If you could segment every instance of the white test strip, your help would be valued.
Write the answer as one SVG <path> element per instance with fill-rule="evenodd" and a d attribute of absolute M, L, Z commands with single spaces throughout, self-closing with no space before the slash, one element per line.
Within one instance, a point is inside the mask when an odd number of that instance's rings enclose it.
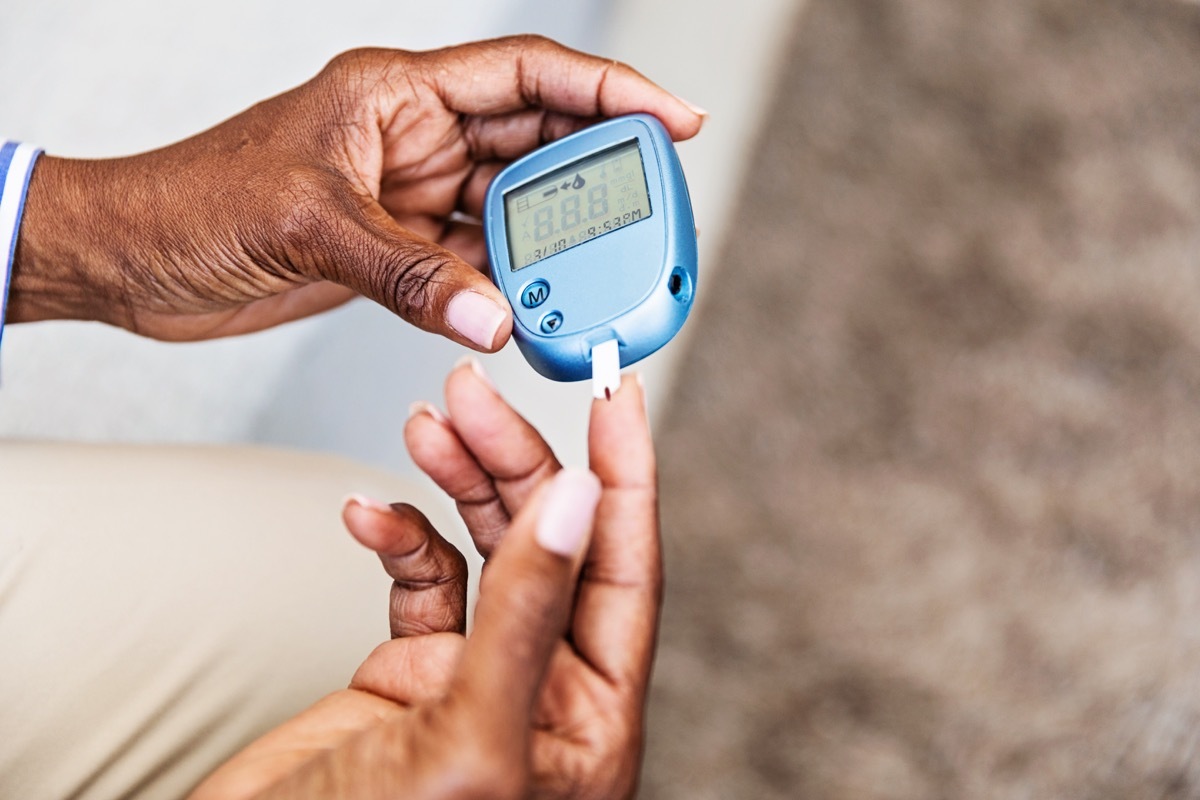
<path fill-rule="evenodd" d="M 596 399 L 607 399 L 619 389 L 621 380 L 620 375 L 619 346 L 616 339 L 609 339 L 593 347 L 591 352 L 593 392 Z"/>

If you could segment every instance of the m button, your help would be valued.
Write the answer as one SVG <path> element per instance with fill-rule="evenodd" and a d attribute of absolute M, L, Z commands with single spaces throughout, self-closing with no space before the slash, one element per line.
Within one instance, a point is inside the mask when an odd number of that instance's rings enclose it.
<path fill-rule="evenodd" d="M 523 306 L 529 309 L 537 308 L 547 300 L 550 292 L 549 284 L 544 280 L 539 279 L 532 282 L 523 289 L 520 299 Z"/>

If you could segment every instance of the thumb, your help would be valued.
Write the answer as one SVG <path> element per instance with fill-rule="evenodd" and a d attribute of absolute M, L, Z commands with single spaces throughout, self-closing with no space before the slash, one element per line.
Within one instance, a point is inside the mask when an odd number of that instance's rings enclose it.
<path fill-rule="evenodd" d="M 338 274 L 331 277 L 379 303 L 421 329 L 436 333 L 478 350 L 492 352 L 502 348 L 511 333 L 512 317 L 508 302 L 488 278 L 450 251 L 396 223 L 380 206 L 372 204 L 366 208 L 355 209 L 344 230 L 330 242 L 334 251 L 328 254 L 327 261 Z"/>
<path fill-rule="evenodd" d="M 468 640 L 452 694 L 464 701 L 461 707 L 487 721 L 487 729 L 498 737 L 497 747 L 512 747 L 514 732 L 528 730 L 534 703 L 555 646 L 563 637 L 571 611 L 578 573 L 588 544 L 601 491 L 600 480 L 588 470 L 565 469 L 544 484 L 542 490 L 519 512 L 493 555 L 482 578 L 474 631 Z"/>

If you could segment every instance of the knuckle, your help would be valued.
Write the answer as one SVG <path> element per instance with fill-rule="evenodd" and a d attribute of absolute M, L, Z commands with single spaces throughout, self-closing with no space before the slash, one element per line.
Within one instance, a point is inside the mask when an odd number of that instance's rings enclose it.
<path fill-rule="evenodd" d="M 390 630 L 393 639 L 424 635 L 434 633 L 434 627 L 423 618 L 414 612 L 414 600 L 410 591 L 394 584 L 391 591 L 389 612 Z"/>
<path fill-rule="evenodd" d="M 277 179 L 278 191 L 281 200 L 290 207 L 299 207 L 311 210 L 315 205 L 324 203 L 328 196 L 328 187 L 327 180 L 318 170 L 307 167 L 292 167 L 284 169 Z"/>
<path fill-rule="evenodd" d="M 464 554 L 448 542 L 442 557 L 446 559 L 446 563 L 444 573 L 452 577 L 465 577 L 469 570 L 468 564 Z"/>
<path fill-rule="evenodd" d="M 317 76 L 316 81 L 332 88 L 339 93 L 347 87 L 360 82 L 361 77 L 368 69 L 368 64 L 372 59 L 367 48 L 359 48 L 342 52 L 335 56 L 328 62 Z"/>
<path fill-rule="evenodd" d="M 523 33 L 508 38 L 507 41 L 511 46 L 518 50 L 553 49 L 558 49 L 562 47 L 554 40 L 544 35 L 533 33 Z"/>
<path fill-rule="evenodd" d="M 277 223 L 279 234 L 285 246 L 294 254 L 304 254 L 319 251 L 320 246 L 327 243 L 334 205 L 327 178 L 317 171 L 309 168 L 289 168 L 278 178 L 276 191 L 280 204 Z"/>
<path fill-rule="evenodd" d="M 429 315 L 437 301 L 439 287 L 453 271 L 454 259 L 448 253 L 421 251 L 400 253 L 398 258 L 390 264 L 386 271 L 387 295 L 393 301 L 395 309 L 404 317 L 411 320 L 419 320 Z"/>
<path fill-rule="evenodd" d="M 361 96 L 377 88 L 386 81 L 390 70 L 398 65 L 410 63 L 416 54 L 404 50 L 366 47 L 347 50 L 333 57 L 322 70 L 317 78 L 336 88 L 338 92 L 349 91 L 352 96 Z"/>
<path fill-rule="evenodd" d="M 333 76 L 343 77 L 348 75 L 359 74 L 377 64 L 382 53 L 387 52 L 377 48 L 364 47 L 351 49 L 334 56 L 326 65 L 323 72 Z"/>

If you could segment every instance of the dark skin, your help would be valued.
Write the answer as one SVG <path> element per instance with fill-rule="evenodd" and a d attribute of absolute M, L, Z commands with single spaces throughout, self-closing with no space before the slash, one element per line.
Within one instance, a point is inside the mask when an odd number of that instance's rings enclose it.
<path fill-rule="evenodd" d="M 696 135 L 703 120 L 691 107 L 623 64 L 579 53 L 538 37 L 516 37 L 420 53 L 383 50 L 352 51 L 337 57 L 315 78 L 186 141 L 130 158 L 90 161 L 42 157 L 32 177 L 10 288 L 8 322 L 66 319 L 98 320 L 164 340 L 194 340 L 248 333 L 329 309 L 361 293 L 416 325 L 483 352 L 497 350 L 508 340 L 513 320 L 503 296 L 477 268 L 487 261 L 479 220 L 487 184 L 507 162 L 602 117 L 635 112 L 655 113 L 677 140 Z M 467 295 L 472 300 L 450 314 L 451 300 Z"/>
<path fill-rule="evenodd" d="M 513 317 L 503 295 L 479 272 L 486 255 L 479 220 L 487 184 L 504 165 L 539 145 L 604 117 L 644 111 L 656 115 L 676 140 L 697 134 L 702 114 L 623 64 L 586 55 L 537 37 L 517 37 L 423 53 L 363 49 L 338 56 L 314 79 L 181 143 L 130 158 L 90 161 L 43 157 L 33 172 L 10 282 L 8 323 L 63 319 L 97 320 L 163 340 L 194 340 L 249 333 L 326 310 L 361 294 L 418 326 L 480 351 L 498 350 L 509 338 Z M 634 793 L 640 761 L 643 711 L 656 631 L 661 585 L 654 461 L 640 385 L 628 380 L 612 400 L 594 405 L 590 433 L 591 473 L 563 473 L 543 440 L 470 367 L 456 369 L 447 382 L 448 419 L 418 412 L 405 429 L 412 456 L 458 503 L 473 540 L 488 560 L 473 635 L 465 639 L 465 563 L 414 508 L 356 501 L 344 511 L 348 528 L 381 557 L 394 582 L 391 625 L 396 638 L 371 654 L 350 685 L 247 748 L 196 790 L 195 797 L 620 798 Z M 565 506 L 587 514 L 581 548 L 566 555 L 541 541 L 572 526 L 546 527 Z"/>
<path fill-rule="evenodd" d="M 198 788 L 192 800 L 262 797 L 561 798 L 624 798 L 635 793 L 642 751 L 642 721 L 657 632 L 662 584 L 654 457 L 640 384 L 627 378 L 612 400 L 594 402 L 589 439 L 591 469 L 602 485 L 589 547 L 575 562 L 539 550 L 529 531 L 548 484 L 561 469 L 545 442 L 469 365 L 454 370 L 446 384 L 448 419 L 421 410 L 410 419 L 405 434 L 413 458 L 457 502 L 475 544 L 488 557 L 473 634 L 464 638 L 466 574 L 463 558 L 412 507 L 353 500 L 343 512 L 347 526 L 362 543 L 377 551 L 394 584 L 391 620 L 398 637 L 371 653 L 345 691 L 337 692 L 248 747 Z"/>

